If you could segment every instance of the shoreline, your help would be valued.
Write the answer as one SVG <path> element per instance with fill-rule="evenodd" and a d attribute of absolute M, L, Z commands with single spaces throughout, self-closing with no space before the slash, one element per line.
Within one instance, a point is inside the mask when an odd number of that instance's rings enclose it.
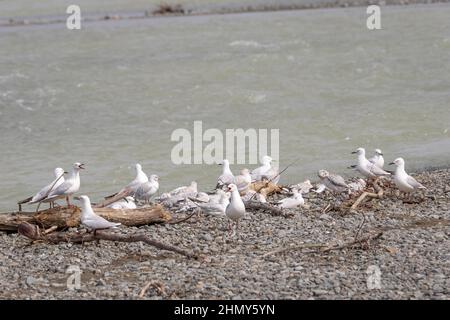
<path fill-rule="evenodd" d="M 166 17 L 222 15 L 246 13 L 271 12 L 307 10 L 341 8 L 361 7 L 376 4 L 369 0 L 354 0 L 342 1 L 336 0 L 328 2 L 305 4 L 279 4 L 251 5 L 245 6 L 208 8 L 204 11 L 201 9 L 186 9 L 181 5 L 168 5 L 162 4 L 152 9 L 133 12 L 108 12 L 95 14 L 91 13 L 83 14 L 82 22 L 114 21 L 123 20 L 146 19 Z M 0 18 L 0 27 L 26 26 L 59 24 L 66 22 L 66 16 L 38 16 L 12 17 Z M 402 6 L 425 5 L 441 4 L 450 3 L 450 0 L 387 0 L 377 2 L 381 6 Z"/>
<path fill-rule="evenodd" d="M 159 241 L 190 249 L 204 256 L 204 260 L 198 261 L 138 243 L 115 243 L 108 241 L 81 244 L 61 243 L 56 245 L 43 243 L 30 244 L 28 239 L 15 233 L 0 233 L 0 284 L 3 288 L 0 299 L 142 299 L 139 295 L 145 283 L 156 282 L 165 290 L 150 287 L 143 299 L 423 299 L 448 299 L 450 294 L 450 267 L 448 263 L 450 240 L 450 168 L 423 172 L 413 176 L 429 189 L 415 194 L 413 203 L 401 201 L 395 194 L 395 190 L 386 186 L 384 198 L 365 202 L 355 214 L 341 210 L 344 200 L 329 193 L 308 193 L 304 197 L 309 208 L 292 209 L 289 216 L 273 216 L 261 210 L 247 211 L 247 217 L 241 221 L 239 235 L 233 238 L 227 237 L 227 219 L 202 214 L 179 224 L 163 224 L 122 228 L 117 231 L 123 234 L 142 232 Z M 351 242 L 359 233 L 363 237 L 382 232 L 379 237 L 361 245 L 323 252 L 311 248 L 316 244 L 341 245 Z M 72 291 L 66 288 L 67 275 L 66 268 L 76 266 L 82 270 L 80 290 Z M 374 268 L 380 271 L 381 283 L 377 288 L 368 288 L 368 271 Z M 330 203 L 331 210 L 323 210 Z"/>

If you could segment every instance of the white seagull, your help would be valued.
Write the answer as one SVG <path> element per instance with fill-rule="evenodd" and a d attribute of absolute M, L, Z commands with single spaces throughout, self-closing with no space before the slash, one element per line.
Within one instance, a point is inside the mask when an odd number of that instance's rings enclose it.
<path fill-rule="evenodd" d="M 122 210 L 135 209 L 137 208 L 134 197 L 129 196 L 125 197 L 125 198 L 115 202 L 107 206 L 109 208 L 111 208 L 117 210 Z"/>
<path fill-rule="evenodd" d="M 158 191 L 159 187 L 159 178 L 156 174 L 152 174 L 150 177 L 149 181 L 148 181 L 144 183 L 139 186 L 134 194 L 134 199 L 144 201 L 148 203 L 151 197 Z"/>
<path fill-rule="evenodd" d="M 230 202 L 226 208 L 225 212 L 227 217 L 232 220 L 236 222 L 236 230 L 238 227 L 238 223 L 241 218 L 245 216 L 246 210 L 245 206 L 241 198 L 238 190 L 236 185 L 234 184 L 229 184 L 228 187 L 228 191 L 232 193 L 231 194 Z"/>
<path fill-rule="evenodd" d="M 136 175 L 135 179 L 119 191 L 119 192 L 109 196 L 105 197 L 106 199 L 111 198 L 121 193 L 126 192 L 131 195 L 134 194 L 141 185 L 149 181 L 148 177 L 142 169 L 142 165 L 138 163 L 135 165 Z"/>
<path fill-rule="evenodd" d="M 202 212 L 206 214 L 217 216 L 224 216 L 226 211 L 226 209 L 230 202 L 228 194 L 221 190 L 218 190 L 222 192 L 220 192 L 220 197 L 218 201 L 213 198 L 211 202 L 205 203 L 197 203 L 197 206 L 201 208 Z"/>
<path fill-rule="evenodd" d="M 369 160 L 369 161 L 377 166 L 382 169 L 384 167 L 384 163 L 385 163 L 382 151 L 379 149 L 375 149 L 375 152 L 374 156 L 367 160 Z"/>
<path fill-rule="evenodd" d="M 353 154 L 357 154 L 358 156 L 358 162 L 356 166 L 356 170 L 357 170 L 363 175 L 369 178 L 390 175 L 390 173 L 385 171 L 369 161 L 366 157 L 365 154 L 365 149 L 363 148 L 359 148 L 355 151 L 351 153 Z"/>
<path fill-rule="evenodd" d="M 61 184 L 56 188 L 54 188 L 42 202 L 53 202 L 58 199 L 66 198 L 67 205 L 70 207 L 70 196 L 79 191 L 80 185 L 80 170 L 85 168 L 83 164 L 77 162 L 73 164 L 73 170 L 70 176 Z"/>
<path fill-rule="evenodd" d="M 116 228 L 122 223 L 113 223 L 96 214 L 95 213 L 92 208 L 90 200 L 86 195 L 83 195 L 78 198 L 81 202 L 81 223 L 89 229 L 94 231 L 94 235 L 96 230 Z"/>
<path fill-rule="evenodd" d="M 168 193 L 168 197 L 173 196 L 186 195 L 184 196 L 196 194 L 198 192 L 197 189 L 197 182 L 193 180 L 189 186 L 182 186 L 175 189 L 169 192 Z"/>
<path fill-rule="evenodd" d="M 399 190 L 406 193 L 410 193 L 415 190 L 420 189 L 427 189 L 414 178 L 406 173 L 405 168 L 405 162 L 403 158 L 398 158 L 389 165 L 396 165 L 396 168 L 394 177 L 394 181 Z"/>
<path fill-rule="evenodd" d="M 301 193 L 296 189 L 292 189 L 293 195 L 292 197 L 286 198 L 283 199 L 277 202 L 277 206 L 281 208 L 289 209 L 291 208 L 295 208 L 299 206 L 303 206 L 305 203 Z"/>
<path fill-rule="evenodd" d="M 252 180 L 250 173 L 250 171 L 246 168 L 245 168 L 240 171 L 240 175 L 236 176 L 234 180 L 234 185 L 235 183 L 238 189 L 238 190 L 241 194 L 245 194 L 248 190 Z"/>
<path fill-rule="evenodd" d="M 58 187 L 65 181 L 64 177 L 65 171 L 61 168 L 55 168 L 54 170 L 54 174 L 55 178 L 51 183 L 44 187 L 31 198 L 29 198 L 20 202 L 19 203 L 19 204 L 23 204 L 25 203 L 30 204 L 34 204 L 39 202 L 46 198 L 50 192 Z M 50 202 L 50 207 L 52 207 L 53 203 L 54 202 Z"/>
<path fill-rule="evenodd" d="M 225 159 L 218 165 L 223 165 L 223 168 L 222 173 L 219 177 L 217 182 L 216 189 L 218 189 L 228 185 L 234 182 L 234 176 L 230 169 L 229 161 L 226 159 Z"/>
<path fill-rule="evenodd" d="M 318 175 L 321 180 L 321 184 L 322 184 L 328 189 L 334 192 L 343 192 L 348 191 L 349 187 L 342 176 L 334 174 L 330 174 L 328 171 L 324 170 L 319 170 Z"/>
<path fill-rule="evenodd" d="M 271 175 L 269 171 L 273 168 L 272 167 L 271 164 L 273 160 L 270 156 L 267 156 L 267 155 L 262 157 L 262 166 L 259 167 L 255 169 L 251 172 L 252 181 L 261 181 L 263 177 L 268 177 L 266 176 Z"/>

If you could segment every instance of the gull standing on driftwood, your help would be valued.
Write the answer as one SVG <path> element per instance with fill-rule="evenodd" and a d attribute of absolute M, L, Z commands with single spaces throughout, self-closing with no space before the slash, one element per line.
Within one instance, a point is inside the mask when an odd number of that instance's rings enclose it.
<path fill-rule="evenodd" d="M 32 197 L 21 201 L 20 200 L 19 205 L 27 203 L 28 204 L 34 204 L 39 202 L 46 198 L 50 192 L 58 187 L 65 181 L 64 177 L 65 171 L 61 168 L 55 168 L 54 170 L 54 174 L 55 178 L 51 183 L 44 187 Z M 50 202 L 50 206 L 51 208 L 54 203 L 55 202 Z"/>
<path fill-rule="evenodd" d="M 367 160 L 370 160 L 368 161 L 374 164 L 380 168 L 383 169 L 385 161 L 384 160 L 383 154 L 381 150 L 379 149 L 375 149 L 375 153 L 374 156 Z"/>
<path fill-rule="evenodd" d="M 96 231 L 96 230 L 116 228 L 122 223 L 114 223 L 107 220 L 99 216 L 93 211 L 90 200 L 86 195 L 83 195 L 78 198 L 81 202 L 81 223 L 89 229 L 94 231 L 94 236 Z"/>
<path fill-rule="evenodd" d="M 302 206 L 306 203 L 305 202 L 300 191 L 294 188 L 293 190 L 292 188 L 293 195 L 292 197 L 281 199 L 283 200 L 278 201 L 276 205 L 281 208 L 287 209 L 299 207 L 297 206 Z"/>
<path fill-rule="evenodd" d="M 245 206 L 241 198 L 238 190 L 236 185 L 234 184 L 229 184 L 228 187 L 228 191 L 232 193 L 231 194 L 230 202 L 226 208 L 225 212 L 227 217 L 232 220 L 236 222 L 236 230 L 238 229 L 239 221 L 245 215 L 246 211 L 246 210 Z"/>
<path fill-rule="evenodd" d="M 223 168 L 222 173 L 219 177 L 217 182 L 216 189 L 219 189 L 229 185 L 230 184 L 234 182 L 234 176 L 230 169 L 229 160 L 225 159 L 218 165 L 223 165 Z"/>
<path fill-rule="evenodd" d="M 363 175 L 368 178 L 378 177 L 383 176 L 390 175 L 390 173 L 385 171 L 369 161 L 366 157 L 365 154 L 365 149 L 360 147 L 355 151 L 351 153 L 353 154 L 357 154 L 358 156 L 358 162 L 356 166 L 356 170 L 360 172 Z"/>
<path fill-rule="evenodd" d="M 319 170 L 318 175 L 321 180 L 321 184 L 322 184 L 328 189 L 334 192 L 339 192 L 339 193 L 343 192 L 348 191 L 349 187 L 342 176 L 334 174 L 330 174 L 328 171 L 324 170 Z"/>
<path fill-rule="evenodd" d="M 136 200 L 140 200 L 148 203 L 151 197 L 158 191 L 159 187 L 159 178 L 156 174 L 152 174 L 150 177 L 149 181 L 148 181 L 144 183 L 139 186 L 134 194 L 134 197 Z"/>
<path fill-rule="evenodd" d="M 137 163 L 135 166 L 136 174 L 136 178 L 118 192 L 112 195 L 105 197 L 106 199 L 111 198 L 121 193 L 127 192 L 126 193 L 131 195 L 134 194 L 141 185 L 149 181 L 148 177 L 142 169 L 142 168 L 141 164 Z"/>
<path fill-rule="evenodd" d="M 394 181 L 399 190 L 404 192 L 408 194 L 415 190 L 420 189 L 427 189 L 414 178 L 406 173 L 405 168 L 405 162 L 403 158 L 398 158 L 389 165 L 396 165 L 396 168 L 394 177 Z"/>
<path fill-rule="evenodd" d="M 60 185 L 52 190 L 45 199 L 40 202 L 53 202 L 58 199 L 66 198 L 67 205 L 70 207 L 70 196 L 79 191 L 80 185 L 80 170 L 84 168 L 84 164 L 78 163 L 78 162 L 73 164 L 73 169 L 71 174 L 68 179 L 67 179 Z"/>

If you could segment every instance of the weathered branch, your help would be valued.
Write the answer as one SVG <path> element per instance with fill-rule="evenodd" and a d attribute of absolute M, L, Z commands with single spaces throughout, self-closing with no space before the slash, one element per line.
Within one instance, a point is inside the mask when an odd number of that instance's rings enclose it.
<path fill-rule="evenodd" d="M 80 218 L 81 212 L 78 207 L 73 206 L 69 207 L 59 207 L 41 211 L 34 213 L 17 212 L 0 214 L 0 231 L 16 231 L 18 226 L 23 222 L 33 223 L 41 226 L 45 228 L 56 226 L 60 228 L 76 227 L 80 225 Z M 137 226 L 158 223 L 164 223 L 172 219 L 171 214 L 160 205 L 128 210 L 117 210 L 109 208 L 96 208 L 95 213 L 112 222 L 117 222 L 127 226 Z"/>
<path fill-rule="evenodd" d="M 162 243 L 152 239 L 141 233 L 137 233 L 128 235 L 120 234 L 104 230 L 100 230 L 95 233 L 83 233 L 57 232 L 45 235 L 41 233 L 38 226 L 25 222 L 18 225 L 18 233 L 34 241 L 43 241 L 54 244 L 62 242 L 82 243 L 102 240 L 124 242 L 143 242 L 152 246 L 158 249 L 175 252 L 190 258 L 198 258 L 195 254 L 173 246 Z"/>
<path fill-rule="evenodd" d="M 374 188 L 376 193 L 366 192 L 368 191 L 363 192 L 360 196 L 351 207 L 350 210 L 350 211 L 354 211 L 362 202 L 366 197 L 380 199 L 382 198 L 384 194 L 384 190 L 377 184 L 379 178 L 377 178 L 372 184 Z"/>

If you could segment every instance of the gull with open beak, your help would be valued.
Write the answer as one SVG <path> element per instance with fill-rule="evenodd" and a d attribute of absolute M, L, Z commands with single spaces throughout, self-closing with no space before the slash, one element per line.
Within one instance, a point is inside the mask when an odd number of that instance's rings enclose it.
<path fill-rule="evenodd" d="M 232 220 L 236 223 L 236 231 L 238 228 L 238 224 L 240 219 L 245 216 L 246 210 L 245 206 L 240 196 L 237 186 L 234 184 L 229 184 L 228 187 L 228 191 L 232 193 L 231 194 L 230 202 L 226 208 L 225 213 L 228 218 Z M 230 232 L 231 230 L 231 225 L 230 227 Z"/>
<path fill-rule="evenodd" d="M 116 228 L 122 224 L 120 223 L 114 223 L 109 221 L 98 215 L 93 211 L 89 197 L 85 195 L 74 198 L 81 201 L 81 223 L 89 229 L 94 231 L 95 236 L 96 231 L 104 229 Z"/>
<path fill-rule="evenodd" d="M 40 202 L 53 202 L 58 199 L 61 199 L 65 198 L 67 203 L 68 207 L 70 207 L 70 196 L 79 191 L 80 185 L 80 170 L 84 169 L 84 164 L 77 162 L 73 164 L 73 169 L 71 175 L 60 185 L 56 188 L 51 191 L 46 198 Z"/>

